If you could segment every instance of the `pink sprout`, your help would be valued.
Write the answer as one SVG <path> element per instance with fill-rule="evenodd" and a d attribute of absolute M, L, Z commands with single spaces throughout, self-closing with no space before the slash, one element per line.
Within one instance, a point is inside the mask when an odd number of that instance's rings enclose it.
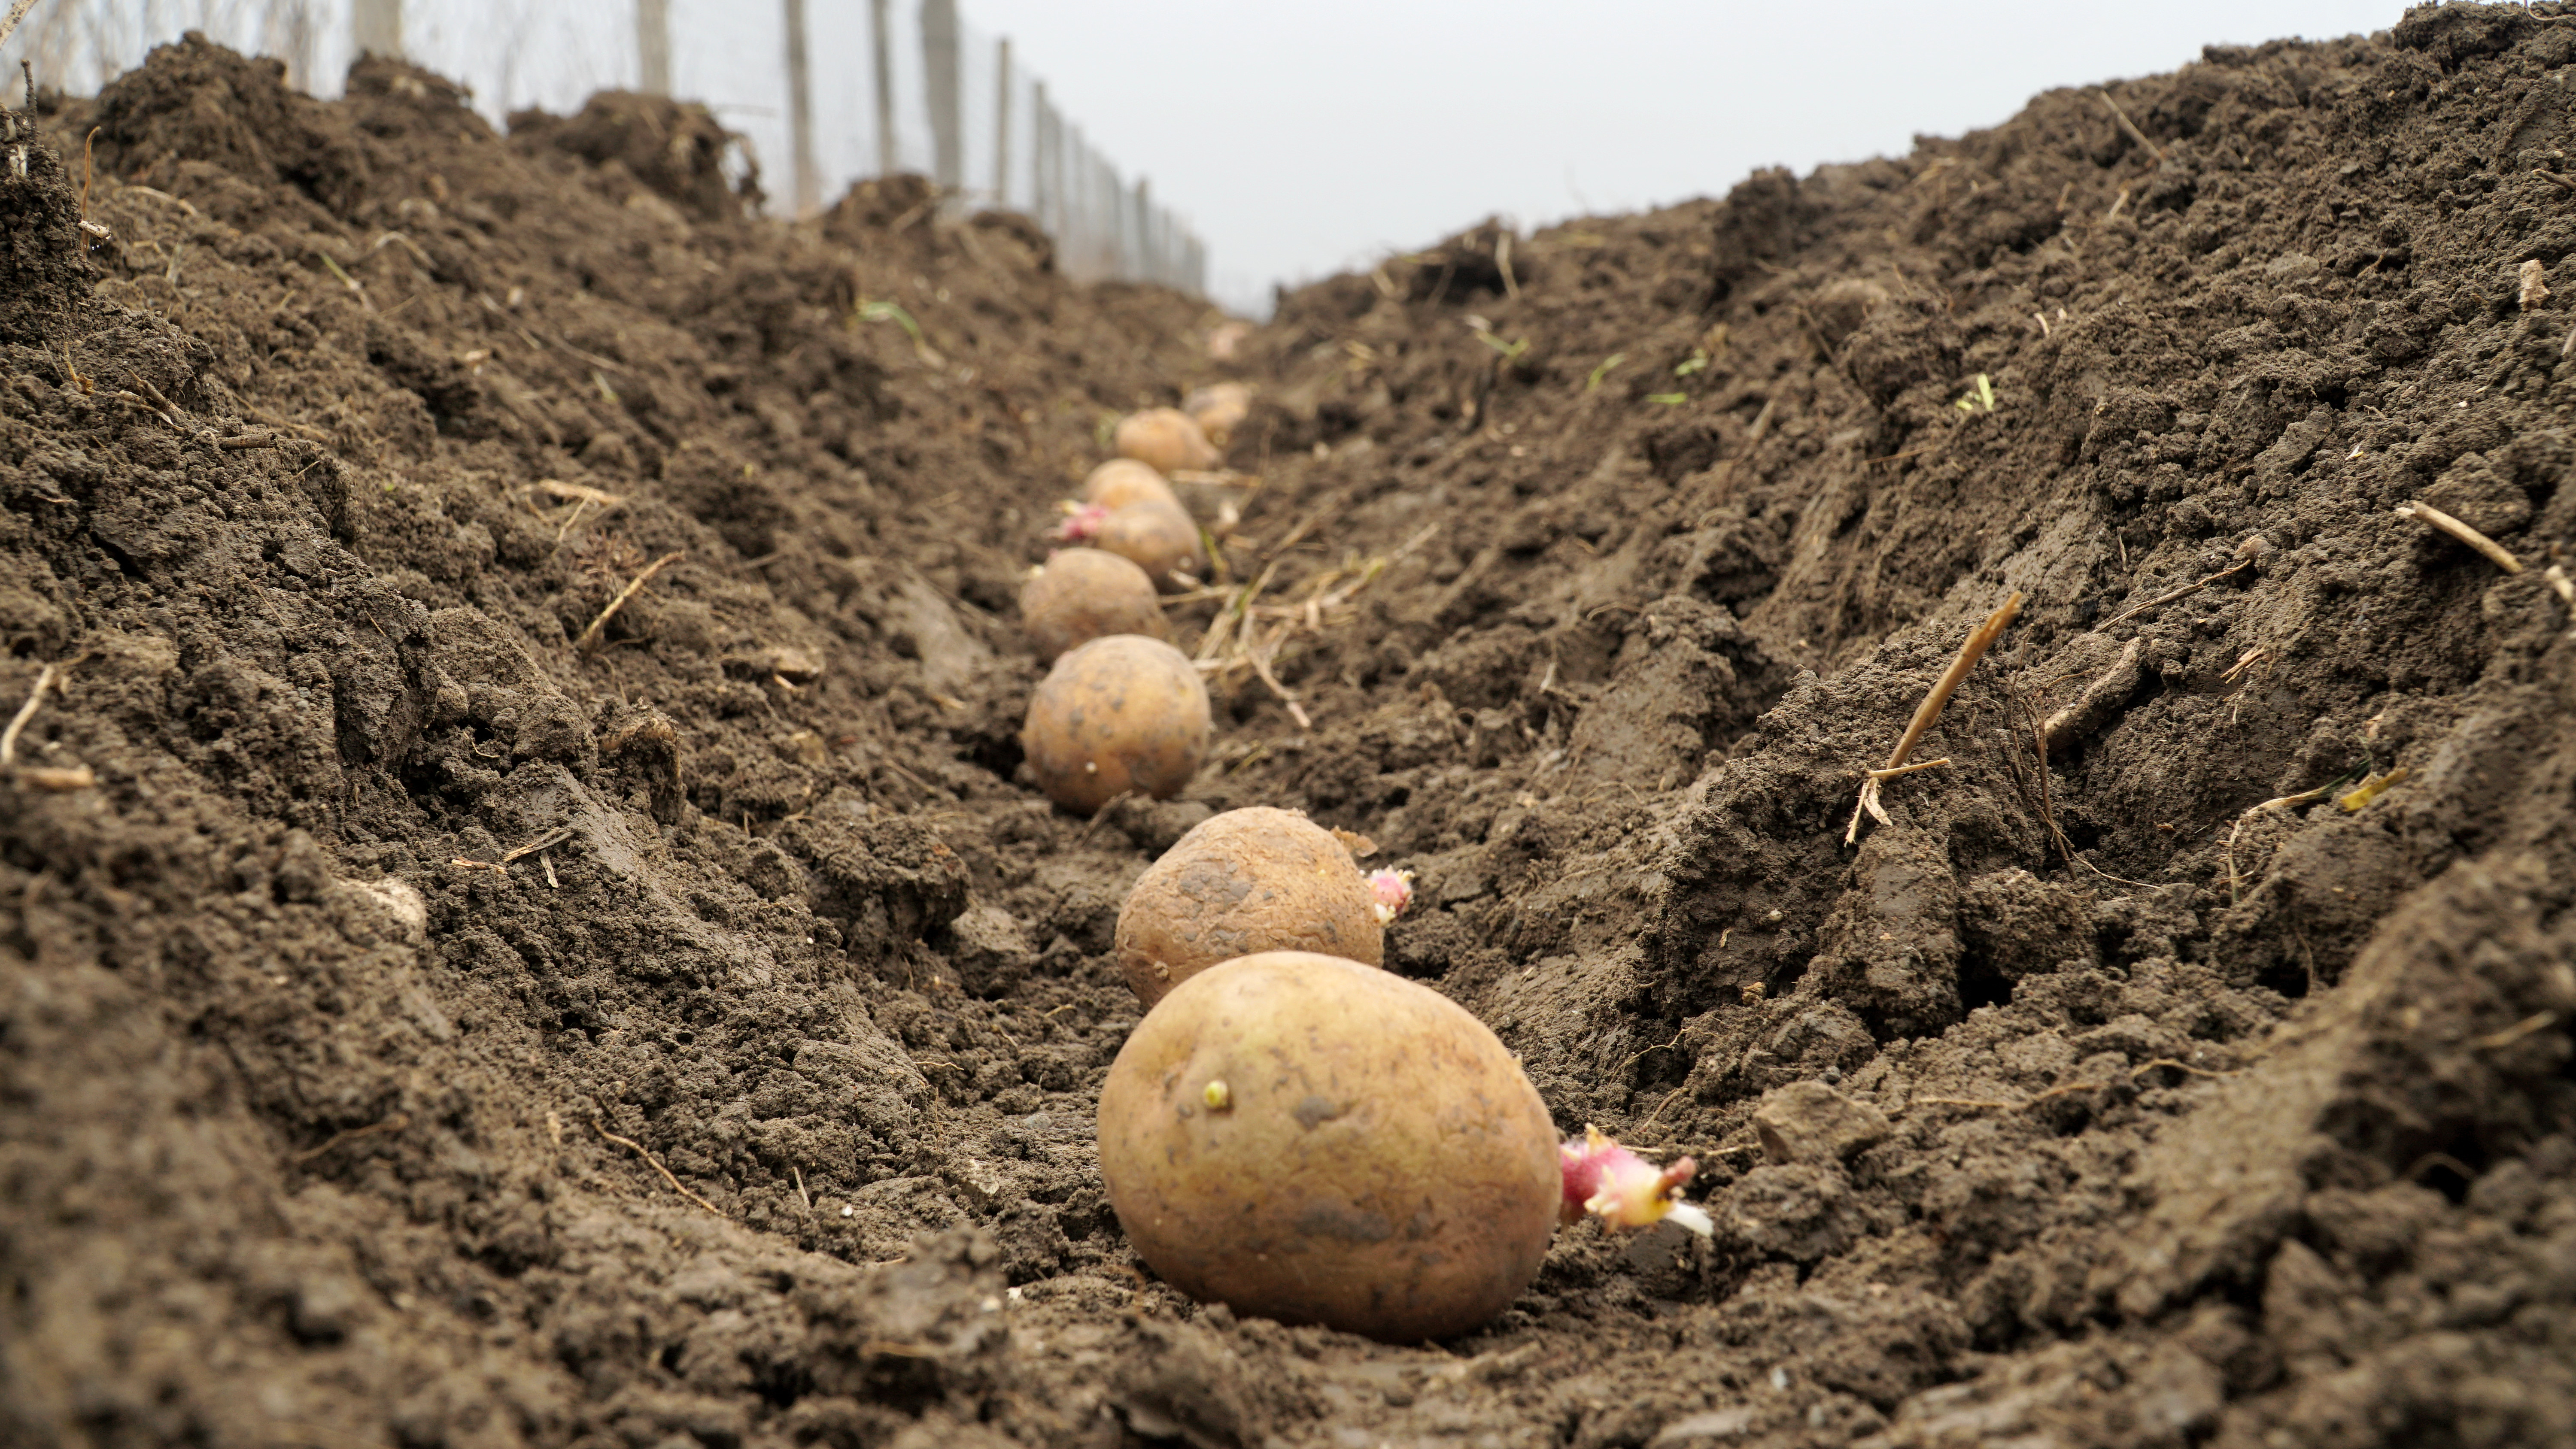
<path fill-rule="evenodd" d="M 1111 510 L 1099 504 L 1082 504 L 1069 501 L 1064 505 L 1065 517 L 1056 530 L 1055 537 L 1061 541 L 1078 542 L 1088 540 L 1096 534 Z"/>
<path fill-rule="evenodd" d="M 1588 1214 L 1620 1228 L 1644 1228 L 1667 1217 L 1704 1237 L 1713 1234 L 1713 1224 L 1705 1210 L 1680 1200 L 1681 1189 L 1696 1173 L 1695 1159 L 1685 1156 L 1660 1169 L 1645 1161 L 1589 1125 L 1583 1139 L 1566 1141 L 1560 1148 L 1563 1189 L 1561 1221 L 1570 1225 Z"/>
<path fill-rule="evenodd" d="M 1367 879 L 1374 898 L 1373 908 L 1380 925 L 1390 924 L 1408 907 L 1413 897 L 1413 873 L 1405 870 L 1381 869 L 1371 873 Z"/>

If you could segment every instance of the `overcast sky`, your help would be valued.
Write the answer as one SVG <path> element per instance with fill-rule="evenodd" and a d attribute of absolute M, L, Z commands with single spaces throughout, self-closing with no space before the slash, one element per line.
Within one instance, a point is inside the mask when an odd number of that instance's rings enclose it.
<path fill-rule="evenodd" d="M 2039 90 L 2167 71 L 2198 57 L 2202 45 L 2385 30 L 2403 13 L 2391 0 L 2182 0 L 2098 5 L 2019 0 L 1822 5 L 1706 0 L 1311 0 L 1257 5 L 1186 0 L 959 0 L 975 27 L 1011 37 L 1021 65 L 1046 78 L 1058 106 L 1126 170 L 1151 176 L 1157 197 L 1193 222 L 1212 250 L 1212 287 L 1237 307 L 1267 296 L 1270 283 L 1318 277 L 1435 240 L 1493 212 L 1533 224 L 1582 213 L 1631 210 L 1725 191 L 1759 165 L 1813 166 L 1907 151 L 1915 134 L 1953 135 L 2006 120 Z"/>
<path fill-rule="evenodd" d="M 1045 80 L 1057 111 L 1127 178 L 1150 177 L 1154 198 L 1190 223 L 1210 248 L 1212 292 L 1239 311 L 1266 312 L 1270 290 L 1420 247 L 1497 212 L 1524 225 L 1722 194 L 1760 165 L 1795 168 L 1906 152 L 1916 134 L 1951 135 L 2005 121 L 2038 91 L 2173 70 L 2207 45 L 2384 30 L 2403 13 L 2395 0 L 2161 0 L 2083 4 L 2057 0 L 1852 0 L 1840 5 L 1683 0 L 957 0 L 969 34 L 962 54 L 969 191 L 992 184 L 995 36 L 1011 39 L 1017 74 Z M 406 48 L 417 61 L 466 82 L 493 120 L 521 105 L 570 110 L 595 88 L 637 84 L 636 0 L 405 0 Z M 248 50 L 280 45 L 279 17 L 300 8 L 313 19 L 309 83 L 331 95 L 348 60 L 352 0 L 51 0 L 0 59 L 72 36 L 80 42 L 38 67 L 79 89 L 138 61 L 144 46 L 197 24 Z M 782 0 L 669 0 L 675 88 L 747 134 L 776 204 L 793 203 L 784 95 Z M 806 0 L 822 201 L 876 165 L 867 0 Z M 899 165 L 926 169 L 930 159 L 915 0 L 892 0 Z"/>

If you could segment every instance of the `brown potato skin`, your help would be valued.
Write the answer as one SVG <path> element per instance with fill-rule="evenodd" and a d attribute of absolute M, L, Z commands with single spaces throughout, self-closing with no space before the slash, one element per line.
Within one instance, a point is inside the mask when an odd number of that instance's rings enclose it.
<path fill-rule="evenodd" d="M 1212 469 L 1222 460 L 1197 423 L 1187 414 L 1175 408 L 1164 407 L 1139 411 L 1121 420 L 1114 433 L 1113 445 L 1117 455 L 1143 462 L 1166 475 L 1185 469 Z"/>
<path fill-rule="evenodd" d="M 1116 458 L 1100 464 L 1086 476 L 1083 486 L 1083 501 L 1113 510 L 1134 502 L 1156 499 L 1170 503 L 1175 507 L 1185 507 L 1162 474 L 1149 465 L 1130 458 Z"/>
<path fill-rule="evenodd" d="M 1230 381 L 1211 384 L 1193 391 L 1184 401 L 1183 410 L 1189 414 L 1212 444 L 1221 449 L 1230 439 L 1233 431 L 1248 417 L 1252 395 L 1251 389 L 1243 383 Z"/>
<path fill-rule="evenodd" d="M 1317 1323 L 1398 1344 L 1473 1331 L 1509 1306 L 1538 1272 L 1563 1195 L 1555 1128 L 1537 1093 L 1491 1030 L 1430 988 L 1355 962 L 1301 952 L 1274 952 L 1229 960 L 1182 983 L 1132 1032 L 1106 1077 L 1099 1108 L 1099 1160 L 1119 1222 L 1150 1267 L 1186 1295 L 1288 1323 Z M 1209 1107 L 1209 1082 L 1223 1081 L 1228 1105 Z"/>
<path fill-rule="evenodd" d="M 1187 786 L 1204 758 L 1211 735 L 1211 708 L 1205 688 L 1190 660 L 1166 642 L 1137 635 L 1111 635 L 1089 641 L 1062 655 L 1033 693 L 1021 737 L 1025 755 L 1042 791 L 1059 805 L 1087 815 L 1128 790 L 1167 800 Z"/>
<path fill-rule="evenodd" d="M 1097 549 L 1077 548 L 1053 551 L 1041 571 L 1023 585 L 1019 599 L 1024 628 L 1041 661 L 1050 662 L 1068 650 L 1094 638 L 1123 633 L 1168 640 L 1168 629 L 1151 580 L 1133 561 Z"/>
<path fill-rule="evenodd" d="M 1093 546 L 1128 559 L 1141 567 L 1160 590 L 1177 591 L 1184 587 L 1171 577 L 1175 571 L 1203 577 L 1207 569 L 1197 528 L 1185 509 L 1176 502 L 1142 500 L 1111 510 L 1089 540 Z"/>
<path fill-rule="evenodd" d="M 1147 1006 L 1153 1006 L 1177 983 L 1222 961 L 1263 951 L 1309 951 L 1381 966 L 1384 931 L 1374 912 L 1374 894 L 1343 842 L 1299 812 L 1269 807 L 1249 807 L 1216 814 L 1196 826 L 1141 875 L 1119 910 L 1114 947 L 1124 977 Z"/>

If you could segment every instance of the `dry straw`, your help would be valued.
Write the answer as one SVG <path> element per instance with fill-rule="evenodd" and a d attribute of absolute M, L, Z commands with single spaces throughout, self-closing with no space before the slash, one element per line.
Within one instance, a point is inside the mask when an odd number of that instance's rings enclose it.
<path fill-rule="evenodd" d="M 1938 719 L 1959 685 L 2018 613 L 2025 596 L 2017 590 L 1967 637 L 1960 651 L 1918 707 L 1884 767 L 1866 773 L 1844 843 L 1855 845 L 1864 813 L 1884 826 L 1891 823 L 1879 801 L 1884 781 L 1908 773 L 1907 760 L 1918 743 Z M 1946 759 L 1925 762 L 1919 769 L 1946 763 Z"/>

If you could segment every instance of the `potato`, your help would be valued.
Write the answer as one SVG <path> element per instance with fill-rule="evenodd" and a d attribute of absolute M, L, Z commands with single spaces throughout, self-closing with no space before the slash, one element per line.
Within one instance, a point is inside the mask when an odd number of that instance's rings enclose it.
<path fill-rule="evenodd" d="M 1113 509 L 1091 525 L 1087 540 L 1095 547 L 1121 556 L 1137 564 L 1160 589 L 1174 592 L 1186 587 L 1174 574 L 1203 577 L 1208 569 L 1198 528 L 1179 503 L 1148 499 Z"/>
<path fill-rule="evenodd" d="M 1083 501 L 1113 510 L 1131 503 L 1151 499 L 1167 501 L 1178 507 L 1183 505 L 1163 475 L 1147 464 L 1128 458 L 1117 458 L 1101 464 L 1088 474 L 1083 484 Z"/>
<path fill-rule="evenodd" d="M 1469 1013 L 1430 988 L 1355 962 L 1301 952 L 1271 952 L 1229 960 L 1182 983 L 1148 1013 L 1121 1049 L 1102 1087 L 1098 1159 L 1119 1221 L 1142 1258 L 1168 1282 L 1193 1298 L 1290 1323 L 1318 1323 L 1397 1344 L 1470 1332 L 1506 1308 L 1537 1274 L 1563 1195 L 1556 1133 L 1546 1108 L 1500 1040 Z"/>
<path fill-rule="evenodd" d="M 1114 432 L 1114 449 L 1119 456 L 1141 461 L 1167 475 L 1184 469 L 1212 469 L 1222 460 L 1196 422 L 1188 414 L 1172 407 L 1146 409 L 1122 419 Z"/>
<path fill-rule="evenodd" d="M 1226 959 L 1264 951 L 1296 950 L 1317 952 L 1381 966 L 1384 936 L 1374 891 L 1341 840 L 1296 811 L 1250 806 L 1214 815 L 1191 830 L 1140 876 L 1121 907 L 1114 936 L 1117 960 L 1130 986 L 1150 1008 L 1181 981 Z"/>
<path fill-rule="evenodd" d="M 1024 752 L 1044 794 L 1061 806 L 1087 814 L 1130 790 L 1157 798 L 1172 798 L 1190 782 L 1204 757 L 1212 731 L 1209 697 L 1192 662 L 1169 644 L 1152 638 L 1121 634 L 1094 639 L 1062 655 L 1032 695 L 1022 735 Z"/>
<path fill-rule="evenodd" d="M 1052 552 L 1045 565 L 1024 584 L 1019 599 L 1025 629 L 1041 661 L 1050 662 L 1070 648 L 1105 635 L 1132 634 L 1167 640 L 1169 632 L 1151 579 L 1131 560 L 1096 549 L 1079 548 Z"/>
<path fill-rule="evenodd" d="M 1199 426 L 1212 445 L 1221 449 L 1230 439 L 1233 432 L 1248 416 L 1252 394 L 1248 386 L 1239 382 L 1221 382 L 1197 389 L 1184 400 L 1183 408 Z"/>

